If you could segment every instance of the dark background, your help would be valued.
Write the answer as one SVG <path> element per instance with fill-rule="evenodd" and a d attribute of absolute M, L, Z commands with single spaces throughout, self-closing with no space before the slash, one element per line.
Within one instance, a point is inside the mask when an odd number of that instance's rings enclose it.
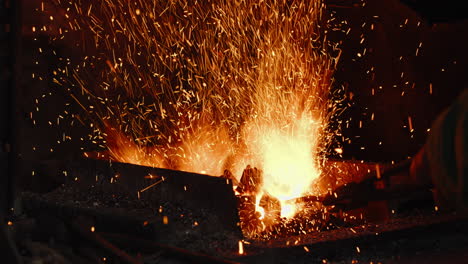
<path fill-rule="evenodd" d="M 348 28 L 344 27 L 342 32 L 329 32 L 328 38 L 341 44 L 342 54 L 334 77 L 336 90 L 344 87 L 347 108 L 332 122 L 335 127 L 341 127 L 341 135 L 336 138 L 345 150 L 341 158 L 371 161 L 399 161 L 415 154 L 424 143 L 431 123 L 438 114 L 453 101 L 460 92 L 468 86 L 467 62 L 468 54 L 468 21 L 457 13 L 453 16 L 444 14 L 435 16 L 438 7 L 429 5 L 417 12 L 398 0 L 369 1 L 329 1 L 328 10 L 338 20 L 346 20 Z M 62 46 L 53 46 L 58 42 L 50 40 L 58 36 L 56 25 L 60 23 L 58 14 L 52 22 L 48 15 L 62 12 L 45 3 L 47 12 L 41 12 L 41 1 L 24 1 L 23 12 L 23 48 L 21 56 L 22 67 L 21 80 L 18 93 L 18 143 L 20 156 L 25 160 L 74 158 L 82 155 L 83 150 L 91 149 L 92 145 L 88 136 L 93 131 L 88 124 L 79 122 L 79 107 L 66 92 L 53 84 L 53 71 L 58 63 L 63 63 L 56 54 L 71 52 L 73 40 L 60 42 Z M 45 32 L 38 29 L 45 24 L 49 29 Z M 451 9 L 462 10 L 456 7 L 440 10 L 450 13 Z M 409 117 L 412 122 L 413 132 L 409 127 Z M 330 156 L 339 157 L 331 151 Z M 408 1 L 413 5 L 419 1 Z M 87 37 L 76 34 L 76 38 Z M 58 115 L 63 117 L 57 122 Z M 36 32 L 31 32 L 34 25 Z M 65 57 L 74 56 L 68 53 Z"/>
<path fill-rule="evenodd" d="M 455 1 L 440 2 L 436 4 L 432 1 L 408 1 L 418 12 L 398 0 L 386 0 L 382 1 L 366 1 L 364 7 L 354 7 L 340 6 L 331 9 L 336 11 L 337 17 L 347 20 L 351 29 L 347 37 L 341 40 L 343 53 L 335 76 L 337 85 L 345 85 L 352 105 L 342 116 L 344 120 L 351 119 L 349 128 L 344 128 L 342 133 L 352 141 L 344 144 L 345 158 L 352 158 L 377 161 L 400 160 L 415 154 L 424 142 L 431 123 L 438 114 L 453 101 L 462 90 L 468 87 L 468 50 L 468 21 L 462 17 L 467 14 Z M 408 117 L 410 117 L 414 131 L 410 133 Z M 366 48 L 366 55 L 359 57 L 358 53 L 363 54 Z M 363 37 L 365 42 L 360 43 Z M 432 94 L 429 93 L 432 85 Z"/>

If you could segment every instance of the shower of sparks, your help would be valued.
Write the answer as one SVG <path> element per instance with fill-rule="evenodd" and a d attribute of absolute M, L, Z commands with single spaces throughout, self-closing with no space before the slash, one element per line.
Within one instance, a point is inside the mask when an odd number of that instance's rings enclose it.
<path fill-rule="evenodd" d="M 212 175 L 221 175 L 226 168 L 239 178 L 247 164 L 258 167 L 263 171 L 263 191 L 277 198 L 285 208 L 283 216 L 292 217 L 298 209 L 284 201 L 319 191 L 313 184 L 320 175 L 321 154 L 332 138 L 326 127 L 336 104 L 329 99 L 333 71 L 340 54 L 338 47 L 327 40 L 327 32 L 334 30 L 324 14 L 324 6 L 320 0 L 308 1 L 291 0 L 195 1 L 182 0 L 160 1 L 133 1 L 115 0 L 74 2 L 61 0 L 55 0 L 55 6 L 64 11 L 54 15 L 54 21 L 60 23 L 60 41 L 73 41 L 77 50 L 71 59 L 54 73 L 54 82 L 64 87 L 87 115 L 77 117 L 79 122 L 90 126 L 94 132 L 92 139 L 96 145 L 107 149 L 107 157 L 116 161 L 196 172 Z"/>
<path fill-rule="evenodd" d="M 153 187 L 164 181 L 164 179 L 160 179 L 162 180 L 159 180 L 156 182 L 144 188 L 137 192 L 140 194 Z"/>

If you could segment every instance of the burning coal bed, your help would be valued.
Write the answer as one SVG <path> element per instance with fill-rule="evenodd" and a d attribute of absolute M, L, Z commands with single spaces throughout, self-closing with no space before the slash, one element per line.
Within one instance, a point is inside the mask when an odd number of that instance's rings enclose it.
<path fill-rule="evenodd" d="M 248 237 L 259 239 L 268 239 L 287 236 L 303 234 L 333 229 L 344 223 L 342 218 L 338 224 L 338 219 L 327 211 L 320 202 L 319 197 L 313 196 L 300 197 L 282 202 L 273 196 L 261 191 L 262 181 L 262 170 L 248 166 L 244 171 L 240 180 L 235 188 L 235 192 L 238 200 L 238 207 L 240 219 L 240 225 L 245 235 Z M 297 210 L 291 218 L 291 210 Z M 230 177 L 229 172 L 228 175 L 224 177 Z"/>

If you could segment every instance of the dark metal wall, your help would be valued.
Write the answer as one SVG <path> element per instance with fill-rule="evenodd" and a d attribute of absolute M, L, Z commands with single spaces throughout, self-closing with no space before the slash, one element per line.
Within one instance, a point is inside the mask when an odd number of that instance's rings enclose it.
<path fill-rule="evenodd" d="M 6 263 L 19 263 L 17 253 L 13 243 L 8 234 L 5 216 L 11 213 L 14 201 L 15 167 L 17 154 L 16 141 L 16 127 L 14 122 L 16 114 L 16 91 L 19 72 L 18 54 L 20 50 L 21 22 L 20 10 L 21 0 L 2 0 L 0 3 L 0 219 L 1 223 L 0 234 L 0 247 L 2 250 L 2 261 L 6 261 Z"/>
<path fill-rule="evenodd" d="M 20 1 L 13 1 L 5 0 L 0 2 L 0 88 L 0 139 L 1 149 L 0 151 L 1 171 L 1 207 L 2 211 L 8 210 L 12 207 L 14 176 L 14 166 L 17 154 L 16 143 L 16 128 L 15 124 L 16 110 L 16 96 L 17 84 L 19 76 L 19 63 L 17 59 L 20 49 L 21 26 L 20 11 Z"/>

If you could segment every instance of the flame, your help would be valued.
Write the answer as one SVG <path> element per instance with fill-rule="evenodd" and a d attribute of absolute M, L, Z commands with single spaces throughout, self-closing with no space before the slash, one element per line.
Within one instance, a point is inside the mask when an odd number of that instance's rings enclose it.
<path fill-rule="evenodd" d="M 306 193 L 311 193 L 314 181 L 318 179 L 320 175 L 320 171 L 317 165 L 317 154 L 319 136 L 313 132 L 318 133 L 320 125 L 310 119 L 302 119 L 296 121 L 293 128 L 284 129 L 269 126 L 259 127 L 249 132 L 255 139 L 250 142 L 253 147 L 252 152 L 256 157 L 257 163 L 260 164 L 263 171 L 263 183 L 262 190 L 280 201 L 282 208 L 281 217 L 291 218 L 299 208 L 292 204 L 287 204 L 285 201 L 303 196 Z"/>
<path fill-rule="evenodd" d="M 259 213 L 260 214 L 259 219 L 259 220 L 263 220 L 265 217 L 265 210 L 264 208 L 260 206 L 260 203 L 262 195 L 263 192 L 260 193 L 262 194 L 256 195 L 255 200 L 256 198 L 255 205 L 255 211 Z"/>
<path fill-rule="evenodd" d="M 258 212 L 260 214 L 259 219 L 259 220 L 263 220 L 265 216 L 265 211 L 263 207 L 257 206 L 256 207 L 256 212 Z"/>
<path fill-rule="evenodd" d="M 288 218 L 290 218 L 294 216 L 296 212 L 297 209 L 295 204 L 287 203 L 282 203 L 281 206 L 281 217 Z"/>
<path fill-rule="evenodd" d="M 158 167 L 165 167 L 163 156 L 157 147 L 150 148 L 138 145 L 138 144 L 131 140 L 118 130 L 107 125 L 106 130 L 107 147 L 109 151 L 109 155 L 111 159 L 121 162 L 147 166 Z"/>
<path fill-rule="evenodd" d="M 180 154 L 179 163 L 180 164 L 179 169 L 182 170 L 212 175 L 222 175 L 225 168 L 225 162 L 227 158 L 232 152 L 232 146 L 227 131 L 222 127 L 216 129 L 210 126 L 202 126 L 196 133 L 188 134 L 186 138 L 183 139 L 183 143 L 179 150 Z"/>
<path fill-rule="evenodd" d="M 315 154 L 317 150 L 318 137 L 314 137 L 312 130 L 317 124 L 308 120 L 299 120 L 298 128 L 289 133 L 280 129 L 268 128 L 260 128 L 262 131 L 255 131 L 254 134 L 258 141 L 258 147 L 251 151 L 257 151 L 263 171 L 263 191 L 277 198 L 281 203 L 283 208 L 289 207 L 289 212 L 282 211 L 282 217 L 292 217 L 297 209 L 291 204 L 286 204 L 285 201 L 302 196 L 306 193 L 311 192 L 311 188 L 315 180 L 319 177 L 320 173 L 315 162 L 317 162 Z"/>
<path fill-rule="evenodd" d="M 109 158 L 116 161 L 146 166 L 176 169 L 212 175 L 221 175 L 225 168 L 228 157 L 233 154 L 232 144 L 226 131 L 223 127 L 216 129 L 209 126 L 202 126 L 191 133 L 185 136 L 181 145 L 175 148 L 166 148 L 162 146 L 154 147 L 141 146 L 136 143 L 119 131 L 109 126 L 106 138 Z"/>
<path fill-rule="evenodd" d="M 302 52 L 285 39 L 279 44 L 280 48 L 271 48 L 271 56 L 265 57 L 259 65 L 260 73 L 257 86 L 254 115 L 244 130 L 244 137 L 248 143 L 250 155 L 254 158 L 253 164 L 259 164 L 263 171 L 263 191 L 277 198 L 286 209 L 282 210 L 282 217 L 292 218 L 298 210 L 298 206 L 284 203 L 286 201 L 313 192 L 313 185 L 320 175 L 318 164 L 320 148 L 320 144 L 324 139 L 324 128 L 327 122 L 326 109 L 326 93 L 329 88 L 330 79 L 326 58 L 307 59 L 301 58 Z"/>

